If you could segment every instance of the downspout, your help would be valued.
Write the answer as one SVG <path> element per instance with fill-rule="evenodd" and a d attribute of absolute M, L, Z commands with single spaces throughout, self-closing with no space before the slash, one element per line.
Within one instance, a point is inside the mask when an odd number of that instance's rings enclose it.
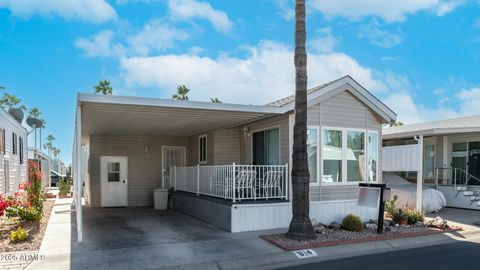
<path fill-rule="evenodd" d="M 419 158 L 418 160 L 417 177 L 417 181 L 416 202 L 416 209 L 422 211 L 422 206 L 423 184 L 423 135 L 418 135 L 420 136 L 414 136 L 414 138 L 418 143 L 418 154 Z"/>

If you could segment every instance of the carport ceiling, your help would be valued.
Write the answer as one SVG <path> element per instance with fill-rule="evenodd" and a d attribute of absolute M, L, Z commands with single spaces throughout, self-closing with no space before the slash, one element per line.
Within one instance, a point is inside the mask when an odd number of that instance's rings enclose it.
<path fill-rule="evenodd" d="M 251 106 L 241 105 L 237 106 L 194 102 L 175 102 L 157 99 L 148 99 L 148 101 L 159 101 L 155 104 L 135 102 L 138 101 L 145 101 L 145 98 L 125 97 L 123 102 L 116 102 L 115 97 L 111 99 L 95 95 L 98 101 L 82 101 L 79 95 L 79 103 L 82 107 L 82 136 L 95 135 L 157 136 L 189 136 L 225 127 L 233 126 L 279 113 L 274 108 L 263 106 Z"/>

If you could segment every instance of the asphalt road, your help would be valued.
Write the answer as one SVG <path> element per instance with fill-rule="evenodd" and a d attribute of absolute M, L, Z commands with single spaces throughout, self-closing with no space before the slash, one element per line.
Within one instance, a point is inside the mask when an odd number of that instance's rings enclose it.
<path fill-rule="evenodd" d="M 457 243 L 405 250 L 385 253 L 372 255 L 368 255 L 351 258 L 301 265 L 283 269 L 326 269 L 330 270 L 345 269 L 362 269 L 358 267 L 364 267 L 369 270 L 387 270 L 426 269 L 441 270 L 480 269 L 480 243 L 468 242 L 461 242 Z"/>

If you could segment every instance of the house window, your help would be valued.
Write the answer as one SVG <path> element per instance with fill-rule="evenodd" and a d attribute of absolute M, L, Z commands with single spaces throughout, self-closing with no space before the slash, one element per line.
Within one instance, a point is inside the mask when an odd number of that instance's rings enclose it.
<path fill-rule="evenodd" d="M 5 129 L 1 128 L 0 129 L 0 153 L 4 155 L 5 155 Z"/>
<path fill-rule="evenodd" d="M 318 132 L 318 128 L 310 128 L 310 126 L 307 130 L 307 146 L 308 162 L 310 177 L 310 183 L 313 184 L 318 184 Z"/>
<path fill-rule="evenodd" d="M 120 182 L 120 163 L 118 162 L 108 162 L 107 168 L 108 172 L 108 182 Z"/>
<path fill-rule="evenodd" d="M 323 141 L 322 148 L 322 164 L 323 166 L 322 183 L 355 183 L 365 181 L 375 182 L 377 179 L 378 165 L 377 167 L 378 157 L 378 133 L 374 131 L 359 130 L 342 128 L 324 128 L 322 136 Z"/>
<path fill-rule="evenodd" d="M 200 136 L 199 137 L 199 162 L 200 164 L 204 164 L 207 163 L 207 135 L 202 135 Z"/>
<path fill-rule="evenodd" d="M 368 133 L 367 150 L 367 174 L 368 172 L 367 178 L 369 182 L 376 182 L 377 180 L 378 154 L 378 144 L 379 146 L 378 137 L 378 133 L 374 131 L 369 131 Z"/>
<path fill-rule="evenodd" d="M 434 177 L 435 163 L 435 149 L 434 145 L 425 145 L 424 148 L 424 174 L 425 178 L 430 178 L 430 179 Z"/>
<path fill-rule="evenodd" d="M 342 181 L 342 147 L 343 141 L 342 130 L 325 129 L 323 134 L 323 182 L 331 183 L 336 182 Z"/>
<path fill-rule="evenodd" d="M 20 164 L 23 164 L 24 162 L 24 151 L 23 138 L 21 137 L 19 137 L 19 160 Z"/>
<path fill-rule="evenodd" d="M 252 136 L 252 163 L 255 165 L 279 165 L 280 161 L 280 147 L 279 128 L 273 129 L 254 132 Z"/>
<path fill-rule="evenodd" d="M 12 151 L 13 155 L 16 155 L 17 153 L 17 134 L 13 132 L 12 135 Z"/>

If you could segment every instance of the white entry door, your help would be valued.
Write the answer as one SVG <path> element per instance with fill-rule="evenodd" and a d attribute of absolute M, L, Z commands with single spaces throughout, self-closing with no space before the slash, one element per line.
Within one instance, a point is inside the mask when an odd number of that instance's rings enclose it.
<path fill-rule="evenodd" d="M 103 156 L 100 158 L 101 174 L 101 207 L 122 207 L 128 205 L 128 159 L 127 157 L 109 156 Z"/>
<path fill-rule="evenodd" d="M 171 174 L 170 169 L 174 166 L 186 166 L 186 148 L 181 146 L 162 146 L 162 176 L 163 174 L 162 183 L 162 188 L 169 187 L 173 187 L 173 183 L 171 183 Z"/>

